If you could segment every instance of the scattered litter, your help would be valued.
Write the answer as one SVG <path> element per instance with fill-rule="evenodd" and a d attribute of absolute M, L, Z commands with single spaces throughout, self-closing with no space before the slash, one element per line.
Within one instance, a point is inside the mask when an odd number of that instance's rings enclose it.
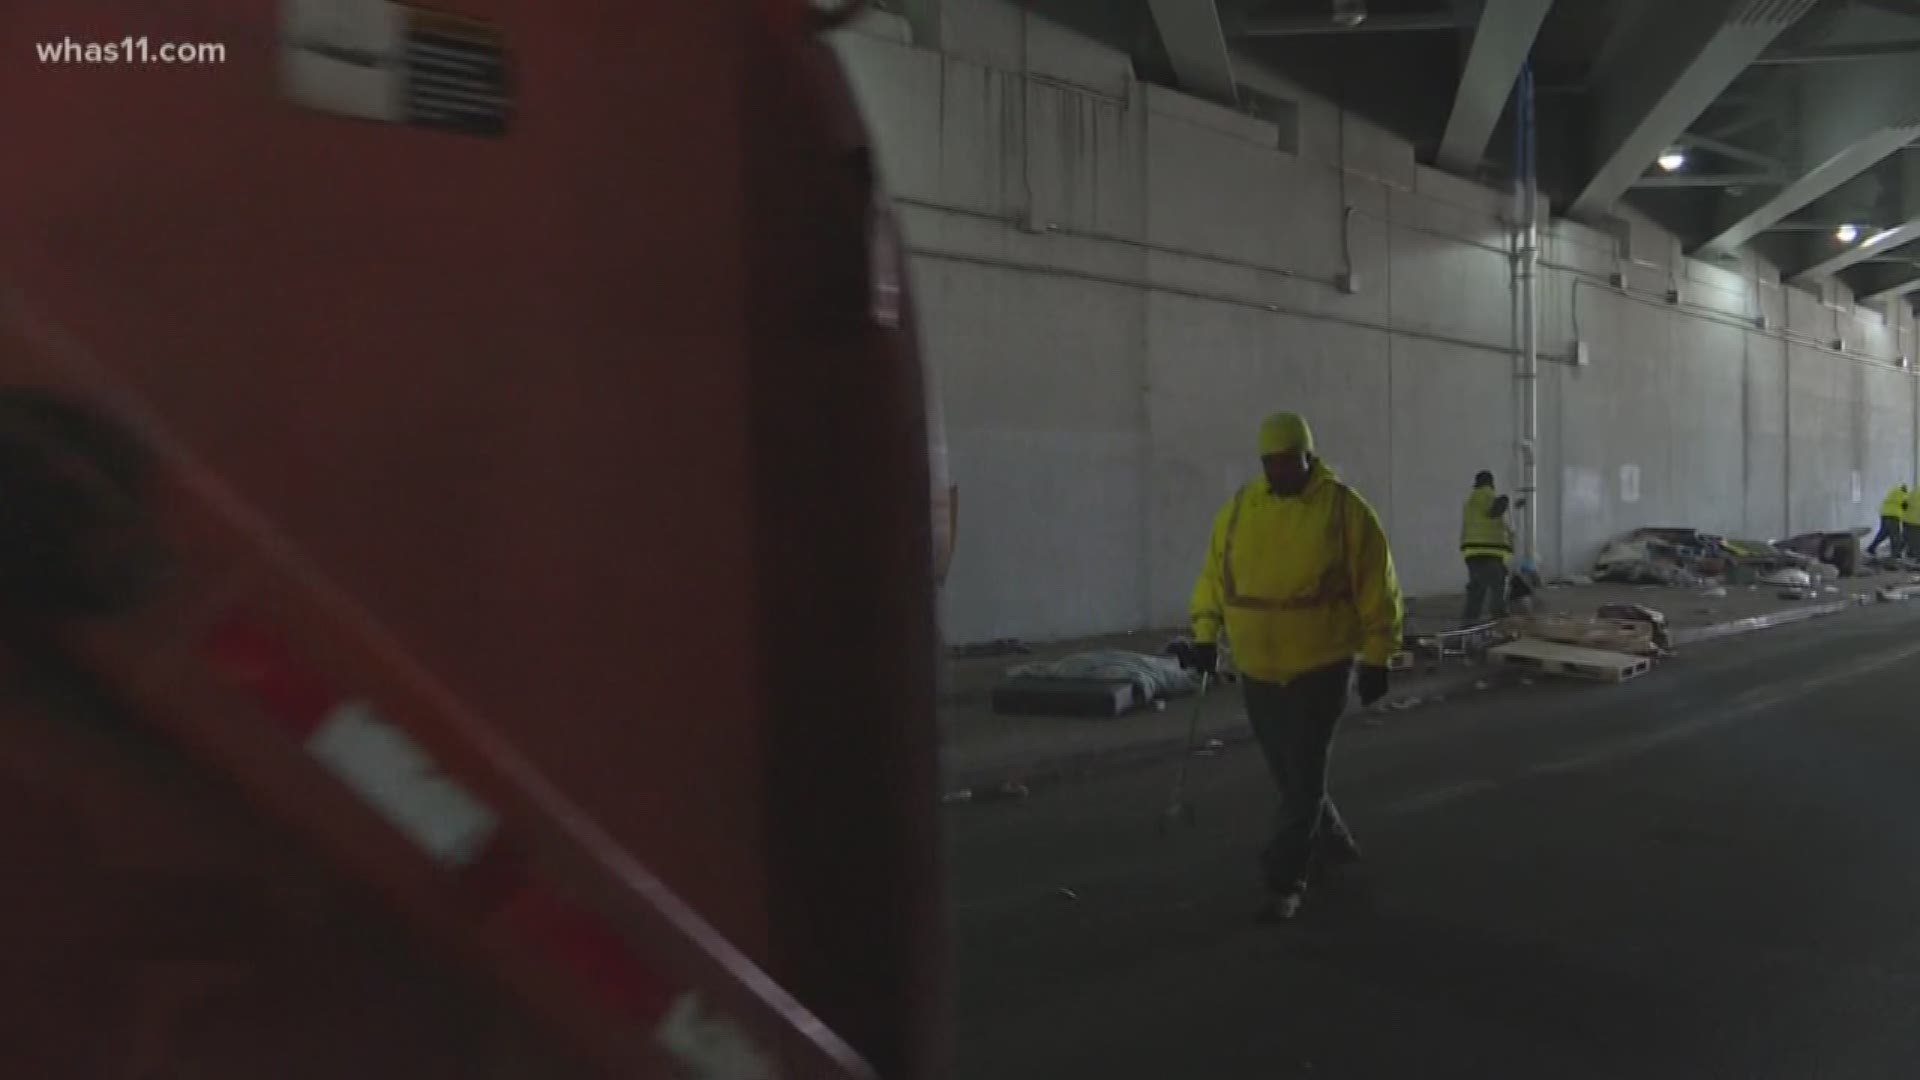
<path fill-rule="evenodd" d="M 1167 707 L 1167 702 L 1163 699 L 1156 699 L 1153 704 L 1155 711 L 1162 712 L 1166 711 Z"/>
<path fill-rule="evenodd" d="M 1208 738 L 1202 745 L 1205 750 L 1216 752 L 1223 749 L 1225 745 L 1223 741 L 1217 738 Z"/>
<path fill-rule="evenodd" d="M 949 804 L 964 803 L 972 801 L 973 793 L 971 789 L 963 788 L 946 794 L 943 798 L 943 803 Z"/>
<path fill-rule="evenodd" d="M 1423 703 L 1421 697 L 1405 697 L 1397 699 L 1390 703 L 1389 708 L 1398 711 L 1404 711 L 1415 707 Z"/>
<path fill-rule="evenodd" d="M 1808 571 L 1799 569 L 1781 569 L 1760 575 L 1759 580 L 1760 584 L 1796 589 L 1805 588 L 1811 585 L 1813 580 L 1812 576 Z"/>
<path fill-rule="evenodd" d="M 1595 583 L 1592 577 L 1585 575 L 1576 574 L 1570 575 L 1566 578 L 1566 584 L 1577 587 L 1584 587 L 1593 585 Z"/>
<path fill-rule="evenodd" d="M 1475 691 L 1484 691 L 1490 689 L 1491 683 L 1487 680 L 1478 680 L 1474 685 Z"/>
<path fill-rule="evenodd" d="M 1802 601 L 1814 598 L 1817 594 L 1810 588 L 1803 589 L 1783 589 L 1777 595 L 1780 600 Z"/>
<path fill-rule="evenodd" d="M 1524 678 L 1520 680 L 1520 685 L 1523 687 L 1530 687 L 1534 685 L 1536 681 L 1531 678 Z"/>
<path fill-rule="evenodd" d="M 1030 795 L 1030 791 L 1026 784 L 1015 781 L 1007 781 L 1000 786 L 997 793 L 1001 796 L 1012 798 L 1026 798 Z"/>
<path fill-rule="evenodd" d="M 1065 886 L 1061 886 L 1056 889 L 1055 895 L 1063 899 L 1070 901 L 1078 902 L 1080 898 L 1079 894 L 1074 890 Z"/>
<path fill-rule="evenodd" d="M 1837 594 L 1841 591 L 1837 586 L 1827 586 L 1822 589 L 1823 594 Z"/>
<path fill-rule="evenodd" d="M 1704 598 L 1715 599 L 1725 598 L 1729 595 L 1727 588 L 1723 586 L 1718 586 L 1705 590 L 1702 594 Z"/>

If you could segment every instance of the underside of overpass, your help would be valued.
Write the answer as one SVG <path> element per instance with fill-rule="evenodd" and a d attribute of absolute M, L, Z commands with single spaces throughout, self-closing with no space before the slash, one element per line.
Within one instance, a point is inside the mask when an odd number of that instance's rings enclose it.
<path fill-rule="evenodd" d="M 1259 416 L 1286 407 L 1309 414 L 1330 462 L 1380 509 L 1410 592 L 1456 589 L 1458 505 L 1475 471 L 1492 468 L 1511 487 L 1526 460 L 1537 465 L 1537 556 L 1547 573 L 1578 571 L 1609 536 L 1650 523 L 1761 537 L 1869 524 L 1885 488 L 1914 479 L 1920 451 L 1913 305 L 1920 283 L 1920 0 L 888 0 L 837 41 L 862 97 L 905 228 L 929 360 L 939 382 L 963 516 L 947 601 L 950 638 L 1057 637 L 1180 623 L 1214 508 L 1255 469 L 1250 443 Z M 1520 85 L 1530 82 L 1540 215 L 1535 363 L 1524 363 L 1518 286 Z"/>

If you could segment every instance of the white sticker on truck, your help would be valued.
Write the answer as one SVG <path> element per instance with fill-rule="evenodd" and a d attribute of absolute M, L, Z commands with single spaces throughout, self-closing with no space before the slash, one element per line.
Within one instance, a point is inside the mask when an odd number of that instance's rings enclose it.
<path fill-rule="evenodd" d="M 459 784 L 442 775 L 430 755 L 398 728 L 386 723 L 365 701 L 349 701 L 337 707 L 306 742 L 307 751 L 435 859 L 450 866 L 464 866 L 478 857 L 498 825 L 498 816 Z"/>
<path fill-rule="evenodd" d="M 472 136 L 501 137 L 507 132 L 512 101 L 510 67 L 504 34 L 496 25 L 455 14 L 382 0 L 283 0 L 281 66 L 284 91 L 298 104 L 327 113 Z"/>
<path fill-rule="evenodd" d="M 405 84 L 404 23 L 400 7 L 385 0 L 282 0 L 282 76 L 287 94 L 299 103 L 318 110 L 357 118 L 396 123 L 404 121 Z"/>
<path fill-rule="evenodd" d="M 676 999 L 656 1030 L 655 1037 L 661 1046 L 687 1070 L 689 1076 L 707 1080 L 777 1080 L 778 1075 L 771 1061 L 754 1045 L 750 1035 L 741 1025 L 723 1017 L 705 1015 L 698 994 L 689 991 Z"/>

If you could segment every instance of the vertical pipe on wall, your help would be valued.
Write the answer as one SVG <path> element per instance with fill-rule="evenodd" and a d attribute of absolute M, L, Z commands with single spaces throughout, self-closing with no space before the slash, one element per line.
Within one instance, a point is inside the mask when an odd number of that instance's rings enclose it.
<path fill-rule="evenodd" d="M 1783 339 L 1780 343 L 1782 359 L 1783 445 L 1782 489 L 1783 499 L 1781 529 L 1777 536 L 1782 538 L 1792 536 L 1793 506 L 1793 415 L 1792 404 L 1794 397 L 1792 344 Z"/>
<path fill-rule="evenodd" d="M 1520 419 L 1517 446 L 1519 477 L 1516 493 L 1526 501 L 1521 511 L 1520 551 L 1526 561 L 1538 561 L 1539 321 L 1538 309 L 1539 206 L 1535 151 L 1533 75 L 1530 61 L 1523 65 L 1516 86 L 1516 194 L 1519 230 L 1515 267 L 1515 288 L 1519 308 L 1517 380 L 1520 392 Z"/>

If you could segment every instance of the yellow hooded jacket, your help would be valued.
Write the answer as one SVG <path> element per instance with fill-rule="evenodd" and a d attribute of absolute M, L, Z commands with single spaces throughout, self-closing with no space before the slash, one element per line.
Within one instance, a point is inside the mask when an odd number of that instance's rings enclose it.
<path fill-rule="evenodd" d="M 1357 657 L 1366 664 L 1384 667 L 1400 648 L 1403 629 L 1403 601 L 1386 536 L 1372 507 L 1317 460 L 1306 488 L 1297 498 L 1275 496 L 1265 478 L 1243 487 L 1216 517 L 1205 566 L 1193 594 L 1191 610 L 1194 638 L 1200 643 L 1216 643 L 1224 630 L 1232 645 L 1236 667 L 1250 679 L 1284 684 L 1306 673 Z"/>

